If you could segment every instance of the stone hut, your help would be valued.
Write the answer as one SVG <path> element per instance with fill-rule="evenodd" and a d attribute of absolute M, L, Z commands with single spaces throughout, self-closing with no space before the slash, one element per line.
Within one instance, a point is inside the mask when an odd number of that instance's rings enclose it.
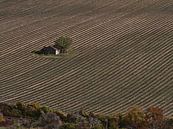
<path fill-rule="evenodd" d="M 40 51 L 41 53 L 46 55 L 51 54 L 56 55 L 60 54 L 60 52 L 61 50 L 52 46 L 45 47 L 45 45 Z"/>

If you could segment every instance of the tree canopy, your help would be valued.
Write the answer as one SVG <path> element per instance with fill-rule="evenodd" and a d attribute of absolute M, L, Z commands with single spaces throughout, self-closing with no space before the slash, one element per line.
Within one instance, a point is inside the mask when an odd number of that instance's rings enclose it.
<path fill-rule="evenodd" d="M 62 36 L 60 37 L 53 42 L 55 43 L 54 47 L 59 48 L 57 47 L 62 47 L 64 49 L 68 49 L 72 43 L 72 39 L 69 37 L 66 36 Z"/>

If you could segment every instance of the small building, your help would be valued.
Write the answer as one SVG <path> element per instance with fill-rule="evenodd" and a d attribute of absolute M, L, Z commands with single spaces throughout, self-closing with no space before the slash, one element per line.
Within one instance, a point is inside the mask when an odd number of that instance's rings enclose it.
<path fill-rule="evenodd" d="M 56 55 L 60 54 L 60 52 L 61 50 L 52 46 L 45 47 L 45 45 L 40 51 L 40 53 L 47 55 L 50 54 Z"/>

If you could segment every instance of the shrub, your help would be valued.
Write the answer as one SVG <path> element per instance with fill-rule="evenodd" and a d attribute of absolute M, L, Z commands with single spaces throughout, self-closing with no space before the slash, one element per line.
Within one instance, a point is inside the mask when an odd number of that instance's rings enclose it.
<path fill-rule="evenodd" d="M 0 113 L 0 123 L 5 122 L 5 119 L 2 113 Z"/>
<path fill-rule="evenodd" d="M 55 113 L 64 121 L 67 121 L 67 114 L 61 111 L 57 110 L 53 111 Z"/>
<path fill-rule="evenodd" d="M 90 126 L 88 121 L 86 120 L 81 120 L 81 121 L 77 123 L 77 129 L 90 129 Z"/>
<path fill-rule="evenodd" d="M 76 126 L 76 125 L 77 124 L 67 123 L 63 125 L 59 128 L 62 129 L 77 129 Z"/>
<path fill-rule="evenodd" d="M 90 129 L 104 129 L 103 125 L 95 125 L 95 126 Z M 116 129 L 115 127 L 114 129 Z"/>
<path fill-rule="evenodd" d="M 90 114 L 83 109 L 81 109 L 80 111 L 79 109 L 79 114 L 83 116 L 84 117 L 88 117 L 89 115 Z"/>
<path fill-rule="evenodd" d="M 19 110 L 18 111 L 15 105 L 13 105 L 2 103 L 0 105 L 0 111 L 6 116 L 11 116 L 20 117 L 22 114 Z"/>
<path fill-rule="evenodd" d="M 136 128 L 138 129 L 142 129 L 146 127 L 146 121 L 145 114 L 143 110 L 137 107 L 130 109 L 125 116 L 124 119 L 126 127 Z"/>
<path fill-rule="evenodd" d="M 17 102 L 16 104 L 16 108 L 21 111 L 22 111 L 23 114 L 25 111 L 26 105 L 25 104 L 21 102 Z"/>
<path fill-rule="evenodd" d="M 123 116 L 123 114 L 119 113 L 118 116 L 118 124 L 119 128 L 121 128 L 125 127 L 126 124 L 125 119 Z"/>
<path fill-rule="evenodd" d="M 40 110 L 40 104 L 38 102 L 34 102 L 29 104 L 26 106 L 31 106 L 32 107 L 36 110 Z"/>
<path fill-rule="evenodd" d="M 170 118 L 165 120 L 166 122 L 166 129 L 173 129 L 173 118 Z"/>
<path fill-rule="evenodd" d="M 40 110 L 44 112 L 45 113 L 46 113 L 50 112 L 50 108 L 47 106 L 42 106 L 41 108 L 40 106 Z"/>
<path fill-rule="evenodd" d="M 119 122 L 118 124 L 118 119 L 114 117 L 110 118 L 108 118 L 108 129 L 117 129 L 119 125 L 118 126 Z"/>
<path fill-rule="evenodd" d="M 104 119 L 101 118 L 100 119 L 94 113 L 91 113 L 90 111 L 89 116 L 88 117 L 89 126 L 90 126 L 90 128 L 94 128 L 95 127 L 96 128 L 96 126 L 102 126 L 102 121 L 101 120 L 103 120 L 104 121 Z M 102 117 L 100 116 L 100 117 Z M 101 119 L 101 120 L 100 120 Z"/>
<path fill-rule="evenodd" d="M 26 104 L 21 102 L 17 102 L 16 105 L 16 111 L 18 111 L 19 112 L 21 117 L 31 117 L 35 119 L 38 119 L 40 117 L 41 113 L 40 107 L 39 103 L 34 103 Z"/>
<path fill-rule="evenodd" d="M 153 129 L 151 128 L 163 129 L 163 128 L 165 125 L 164 119 L 165 119 L 163 114 L 163 110 L 159 109 L 161 108 L 155 107 L 151 107 L 147 109 L 146 116 L 148 124 L 148 128 L 151 129 L 149 128 Z"/>
<path fill-rule="evenodd" d="M 62 36 L 60 37 L 56 40 L 54 41 L 55 43 L 54 47 L 57 48 L 61 48 L 65 51 L 61 52 L 63 53 L 69 48 L 72 43 L 72 39 L 66 36 Z"/>
<path fill-rule="evenodd" d="M 73 112 L 75 113 L 71 113 L 67 115 L 67 121 L 71 123 L 77 123 L 83 121 L 81 120 L 86 120 L 87 118 L 83 116 L 78 112 Z"/>

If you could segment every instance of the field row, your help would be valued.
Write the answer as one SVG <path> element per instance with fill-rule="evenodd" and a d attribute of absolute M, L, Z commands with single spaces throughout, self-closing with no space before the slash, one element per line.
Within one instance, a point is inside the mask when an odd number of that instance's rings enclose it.
<path fill-rule="evenodd" d="M 32 14 L 27 15 L 16 20 L 16 22 L 11 19 L 11 22 L 2 24 L 4 19 L 0 19 L 0 25 L 7 25 L 0 33 L 2 36 L 0 60 L 1 67 L 0 72 L 3 73 L 0 77 L 0 82 L 2 86 L 0 89 L 0 102 L 12 102 L 22 100 L 28 102 L 33 101 L 37 101 L 55 108 L 59 108 L 68 111 L 78 110 L 82 107 L 89 111 L 99 112 L 106 114 L 111 114 L 119 111 L 124 112 L 130 107 L 136 105 L 146 108 L 152 105 L 160 107 L 165 110 L 165 114 L 169 115 L 173 114 L 172 107 L 173 106 L 172 99 L 173 90 L 172 83 L 173 70 L 172 66 L 173 38 L 173 19 L 172 15 L 166 14 L 155 14 L 154 11 L 167 9 L 172 5 L 171 1 L 168 3 L 158 0 L 151 1 L 145 0 L 142 5 L 136 0 L 130 1 L 124 0 L 120 2 L 111 0 L 104 2 L 99 2 L 95 5 L 95 9 L 90 10 L 92 7 L 89 2 L 85 3 L 79 0 L 75 4 L 73 0 L 69 1 L 64 0 L 64 3 L 56 4 L 51 9 L 52 3 L 47 5 L 48 9 L 44 11 L 47 15 L 22 25 L 18 26 L 20 20 L 29 18 Z M 48 45 L 59 35 L 65 34 L 75 39 L 72 48 L 75 52 L 74 56 L 70 58 L 51 59 L 37 56 L 33 56 L 30 51 L 39 49 L 44 45 Z M 24 10 L 15 16 L 17 17 L 20 13 L 27 14 L 29 10 L 33 10 L 38 6 L 35 6 Z M 59 7 L 64 5 L 75 7 L 68 10 Z M 61 11 L 56 14 L 53 13 L 58 7 Z M 81 10 L 81 13 L 75 11 Z M 88 10 L 83 7 L 87 6 Z M 147 13 L 148 9 L 151 13 Z M 11 24 L 12 28 L 7 24 Z M 21 6 L 26 4 L 21 3 Z"/>

